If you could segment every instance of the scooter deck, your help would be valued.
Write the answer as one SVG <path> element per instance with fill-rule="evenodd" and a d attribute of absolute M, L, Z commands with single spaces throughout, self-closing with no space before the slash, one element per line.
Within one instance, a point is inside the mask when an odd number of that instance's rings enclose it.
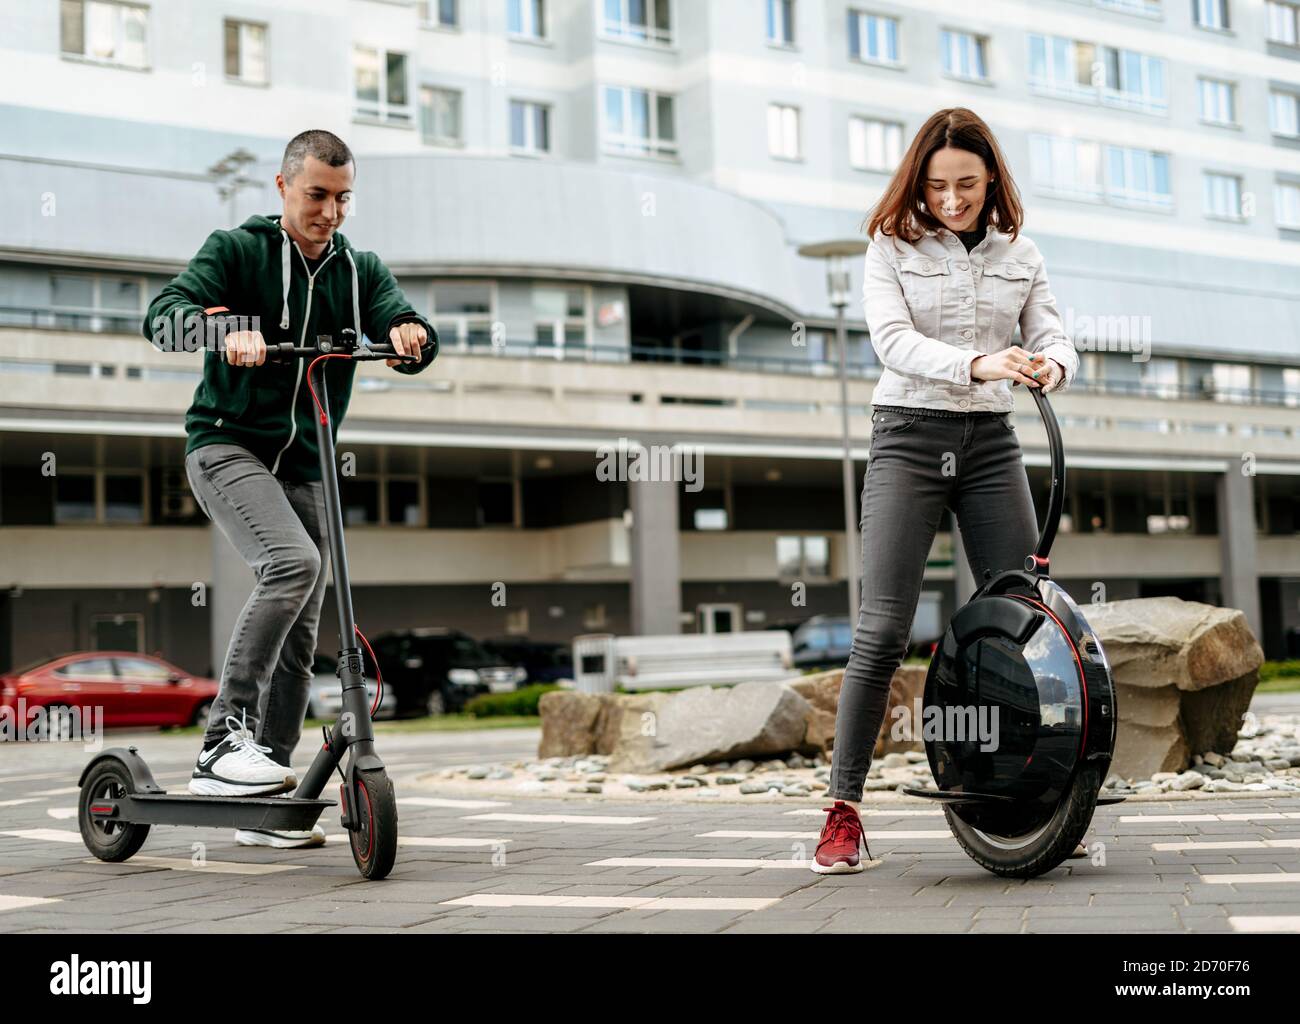
<path fill-rule="evenodd" d="M 320 799 L 308 800 L 283 797 L 235 797 L 180 794 L 143 794 L 137 793 L 110 800 L 96 800 L 95 805 L 113 806 L 112 812 L 94 815 L 103 820 L 119 819 L 136 824 L 158 824 L 269 829 L 279 831 L 309 830 L 327 808 L 336 806 L 335 801 Z"/>

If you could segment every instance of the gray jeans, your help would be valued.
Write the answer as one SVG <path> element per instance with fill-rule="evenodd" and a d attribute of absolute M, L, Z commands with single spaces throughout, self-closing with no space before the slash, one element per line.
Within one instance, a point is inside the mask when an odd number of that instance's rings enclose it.
<path fill-rule="evenodd" d="M 1018 438 L 1008 413 L 963 413 L 882 406 L 874 409 L 870 452 L 861 501 L 861 607 L 839 698 L 828 797 L 859 802 L 885 714 L 893 675 L 906 653 L 926 564 L 945 506 L 954 512 L 977 586 L 986 575 L 1023 566 L 1025 557 L 1035 549 L 1039 530 Z"/>
<path fill-rule="evenodd" d="M 206 750 L 226 735 L 225 717 L 245 714 L 257 741 L 271 748 L 268 756 L 286 767 L 300 738 L 309 696 L 318 625 L 326 582 L 328 558 L 323 483 L 288 483 L 272 475 L 262 462 L 240 445 L 216 443 L 193 450 L 185 459 L 190 486 L 202 510 L 224 534 L 256 574 L 256 585 L 237 619 L 221 673 L 220 686 L 203 743 Z"/>

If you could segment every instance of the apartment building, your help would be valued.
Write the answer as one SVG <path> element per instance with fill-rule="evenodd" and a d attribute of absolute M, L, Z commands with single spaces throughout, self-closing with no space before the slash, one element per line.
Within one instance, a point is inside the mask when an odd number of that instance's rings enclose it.
<path fill-rule="evenodd" d="M 356 204 L 343 233 L 381 255 L 439 331 L 443 352 L 430 371 L 410 380 L 367 366 L 339 438 L 358 468 L 343 484 L 358 616 L 365 630 L 434 624 L 563 641 L 581 632 L 751 629 L 847 608 L 834 321 L 821 265 L 796 255 L 800 244 L 855 235 L 918 127 L 936 108 L 969 105 L 994 127 L 1013 169 L 1082 368 L 1072 390 L 1054 398 L 1069 457 L 1067 512 L 1052 555 L 1055 574 L 1080 600 L 1170 594 L 1243 608 L 1272 658 L 1300 650 L 1300 4 L 1235 0 L 1046 0 L 981 4 L 826 0 L 206 0 L 16 0 L 1 15 L 0 175 L 9 214 L 0 221 L 0 665 L 97 645 L 160 651 L 196 671 L 214 669 L 251 577 L 194 505 L 183 474 L 183 414 L 199 376 L 199 355 L 158 353 L 139 334 L 146 303 L 212 231 L 279 208 L 272 181 L 286 140 L 308 126 L 335 130 L 358 154 Z M 681 445 L 702 457 L 690 486 L 598 478 L 600 454 L 630 443 Z M 848 309 L 849 404 L 860 488 L 878 363 L 857 304 Z M 925 582 L 950 612 L 972 586 L 951 517 L 937 535 Z M 1032 401 L 1020 395 L 1016 421 L 1036 499 L 1045 507 L 1048 451 Z M 328 600 L 322 648 L 334 646 Z"/>

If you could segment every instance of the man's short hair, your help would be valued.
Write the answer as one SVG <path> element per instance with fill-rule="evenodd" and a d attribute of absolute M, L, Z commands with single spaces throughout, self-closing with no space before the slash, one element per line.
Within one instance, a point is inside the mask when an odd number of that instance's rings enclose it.
<path fill-rule="evenodd" d="M 352 152 L 342 140 L 331 132 L 323 130 L 308 130 L 297 135 L 288 144 L 283 156 L 281 172 L 286 182 L 292 182 L 304 166 L 306 158 L 310 156 L 332 167 L 340 167 L 355 161 Z"/>

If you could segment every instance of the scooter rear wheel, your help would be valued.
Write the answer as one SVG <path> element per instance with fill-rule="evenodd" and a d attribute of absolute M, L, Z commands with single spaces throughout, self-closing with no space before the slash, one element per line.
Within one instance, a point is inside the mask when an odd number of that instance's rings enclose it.
<path fill-rule="evenodd" d="M 120 862 L 129 859 L 142 847 L 150 831 L 150 825 L 118 821 L 104 821 L 91 813 L 92 805 L 102 802 L 112 802 L 123 798 L 131 792 L 132 781 L 126 769 L 116 760 L 108 760 L 92 770 L 81 790 L 79 801 L 79 829 L 86 847 L 96 858 L 108 862 Z"/>
<path fill-rule="evenodd" d="M 397 846 L 397 810 L 395 796 L 391 780 L 383 770 L 357 772 L 354 793 L 355 807 L 358 829 L 349 832 L 350 845 L 356 865 L 363 876 L 371 880 L 379 880 L 387 876 L 394 865 Z"/>
<path fill-rule="evenodd" d="M 1043 825 L 1021 836 L 1005 836 L 993 835 L 975 828 L 960 818 L 953 807 L 943 808 L 950 828 L 964 850 L 979 865 L 1001 877 L 1030 878 L 1046 873 L 1063 863 L 1081 842 L 1092 819 L 1101 782 L 1100 775 L 1094 767 L 1085 765 L 1078 771 L 1051 818 Z"/>

